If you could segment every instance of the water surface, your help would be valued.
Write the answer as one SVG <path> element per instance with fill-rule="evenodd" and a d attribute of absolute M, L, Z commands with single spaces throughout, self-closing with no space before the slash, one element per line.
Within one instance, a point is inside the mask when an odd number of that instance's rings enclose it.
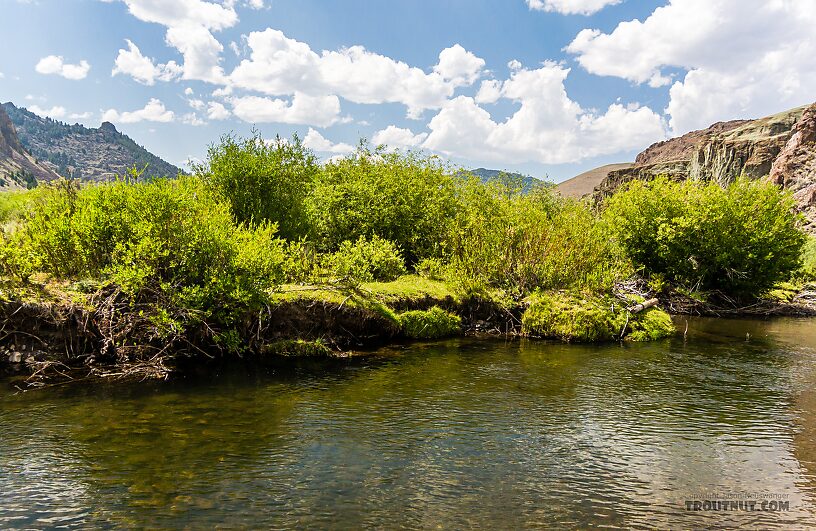
<path fill-rule="evenodd" d="M 66 386 L 16 394 L 9 383 L 0 381 L 0 528 L 92 527 L 227 528 L 452 528 L 585 527 L 631 528 L 748 527 L 790 529 L 816 526 L 816 320 L 783 319 L 770 321 L 690 319 L 686 338 L 648 344 L 582 346 L 540 342 L 459 340 L 390 348 L 364 359 L 302 363 L 260 370 L 236 370 L 184 381 Z M 685 501 L 730 497 L 734 499 L 787 501 L 788 511 L 688 511 Z"/>

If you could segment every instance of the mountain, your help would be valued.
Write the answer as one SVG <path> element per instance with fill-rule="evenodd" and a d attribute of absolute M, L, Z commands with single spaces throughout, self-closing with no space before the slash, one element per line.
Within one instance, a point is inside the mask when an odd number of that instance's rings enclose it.
<path fill-rule="evenodd" d="M 521 185 L 523 193 L 527 193 L 535 188 L 539 186 L 549 184 L 536 178 L 518 173 L 482 168 L 478 168 L 467 171 L 471 174 L 480 178 L 483 183 L 493 182 L 506 179 L 518 181 Z"/>
<path fill-rule="evenodd" d="M 145 169 L 143 177 L 177 176 L 182 170 L 151 153 L 127 136 L 117 131 L 114 125 L 104 121 L 99 128 L 87 128 L 79 124 L 71 125 L 48 118 L 43 118 L 23 108 L 18 108 L 9 101 L 1 106 L 15 127 L 21 145 L 37 159 L 39 163 L 53 173 L 86 181 L 104 181 L 123 175 L 131 168 Z"/>
<path fill-rule="evenodd" d="M 754 120 L 738 120 L 716 123 L 706 129 L 691 132 L 680 137 L 654 144 L 638 155 L 633 167 L 609 171 L 593 191 L 596 201 L 611 194 L 623 184 L 636 179 L 647 180 L 659 175 L 667 175 L 676 179 L 712 180 L 722 184 L 728 184 L 741 175 L 756 179 L 767 179 L 793 192 L 799 209 L 807 219 L 806 230 L 816 233 L 816 103 Z"/>
<path fill-rule="evenodd" d="M 607 175 L 610 171 L 630 168 L 634 163 L 617 163 L 613 164 L 609 164 L 590 170 L 557 184 L 554 189 L 561 195 L 567 197 L 580 198 L 592 193 L 594 189 Z"/>
<path fill-rule="evenodd" d="M 0 190 L 29 188 L 36 185 L 37 180 L 51 180 L 59 176 L 46 166 L 37 162 L 33 156 L 23 147 L 11 119 L 0 105 Z"/>

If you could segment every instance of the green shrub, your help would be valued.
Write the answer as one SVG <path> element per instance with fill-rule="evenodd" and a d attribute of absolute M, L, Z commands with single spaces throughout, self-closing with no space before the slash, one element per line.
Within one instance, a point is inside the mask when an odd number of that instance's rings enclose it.
<path fill-rule="evenodd" d="M 435 305 L 434 307 L 427 311 L 420 310 L 410 311 L 399 314 L 398 318 L 403 334 L 408 337 L 416 339 L 435 339 L 455 335 L 460 332 L 461 324 L 461 318 L 442 309 Z"/>
<path fill-rule="evenodd" d="M 802 266 L 794 273 L 794 278 L 808 282 L 816 281 L 816 237 L 810 236 L 803 247 L 802 254 Z"/>
<path fill-rule="evenodd" d="M 344 241 L 336 252 L 326 257 L 325 267 L 331 275 L 338 277 L 345 277 L 361 282 L 384 281 L 393 281 L 407 272 L 399 249 L 394 244 L 375 235 L 370 240 L 363 237 L 359 238 L 356 242 Z"/>
<path fill-rule="evenodd" d="M 302 143 L 296 134 L 290 141 L 277 137 L 273 142 L 266 142 L 257 131 L 251 137 L 243 139 L 227 136 L 222 137 L 219 143 L 209 147 L 206 162 L 194 167 L 195 171 L 211 187 L 228 200 L 237 221 L 246 223 L 261 224 L 269 222 L 276 223 L 280 235 L 287 239 L 296 239 L 308 234 L 309 226 L 305 210 L 304 202 L 312 187 L 312 183 L 319 170 L 317 159 Z"/>
<path fill-rule="evenodd" d="M 175 180 L 160 179 L 146 183 L 117 182 L 80 188 L 77 184 L 63 181 L 42 188 L 44 193 L 32 206 L 24 228 L 13 235 L 10 244 L 17 248 L 20 255 L 13 259 L 18 263 L 25 262 L 26 272 L 42 271 L 60 278 L 73 280 L 90 278 L 116 283 L 135 296 L 150 294 L 168 305 L 203 312 L 204 316 L 222 311 L 236 310 L 264 299 L 266 290 L 280 281 L 283 257 L 282 244 L 274 236 L 276 226 L 264 223 L 253 229 L 235 225 L 228 205 L 209 192 L 197 178 L 182 177 Z"/>
<path fill-rule="evenodd" d="M 401 249 L 408 264 L 412 265 L 422 258 L 440 256 L 444 237 L 448 224 L 456 209 L 453 173 L 435 157 L 426 157 L 416 153 L 389 153 L 370 149 L 364 144 L 354 155 L 325 165 L 308 200 L 314 233 L 323 250 L 331 252 L 338 249 L 344 241 L 377 236 L 394 243 Z"/>
<path fill-rule="evenodd" d="M 667 280 L 693 290 L 718 290 L 740 296 L 758 294 L 770 288 L 776 281 L 783 280 L 798 267 L 801 249 L 806 237 L 797 227 L 799 216 L 794 213 L 794 201 L 789 193 L 781 191 L 771 183 L 741 179 L 724 188 L 714 183 L 702 183 L 693 181 L 673 182 L 663 177 L 650 182 L 635 181 L 607 201 L 604 216 L 612 233 L 631 259 L 648 273 L 664 275 Z"/>
<path fill-rule="evenodd" d="M 484 185 L 470 180 L 460 188 L 461 207 L 449 230 L 447 247 L 450 254 L 451 278 L 464 292 L 478 292 L 490 288 L 502 288 L 523 296 L 536 289 L 564 288 L 607 289 L 617 279 L 628 274 L 628 268 L 587 204 L 555 197 L 548 189 L 541 189 L 529 194 L 520 194 L 499 185 Z"/>

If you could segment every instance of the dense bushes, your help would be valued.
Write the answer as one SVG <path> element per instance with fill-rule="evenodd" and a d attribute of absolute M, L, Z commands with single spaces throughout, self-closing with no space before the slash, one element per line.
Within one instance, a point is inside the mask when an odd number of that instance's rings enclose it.
<path fill-rule="evenodd" d="M 389 153 L 382 151 L 373 151 L 363 144 L 353 155 L 334 162 L 327 163 L 317 177 L 315 186 L 309 196 L 308 202 L 313 235 L 324 251 L 335 251 L 344 241 L 377 236 L 396 244 L 402 251 L 409 266 L 423 258 L 442 254 L 448 223 L 456 211 L 455 185 L 457 181 L 452 172 L 435 158 L 413 153 Z"/>
<path fill-rule="evenodd" d="M 132 183 L 124 181 L 80 188 L 74 183 L 64 181 L 42 188 L 42 195 L 32 204 L 24 228 L 10 235 L 6 247 L 6 264 L 24 280 L 31 272 L 42 271 L 63 279 L 93 278 L 114 282 L 133 295 L 149 293 L 166 304 L 205 313 L 245 307 L 263 298 L 265 290 L 280 280 L 283 249 L 281 242 L 274 237 L 275 224 L 264 223 L 253 229 L 234 224 L 228 203 L 220 202 L 197 178 L 182 177 L 176 180 L 158 180 L 148 183 Z"/>
<path fill-rule="evenodd" d="M 785 279 L 798 266 L 805 237 L 797 227 L 793 198 L 770 183 L 740 179 L 724 189 L 715 183 L 675 182 L 659 177 L 650 183 L 635 181 L 626 189 L 608 199 L 604 216 L 611 232 L 629 257 L 649 274 L 661 275 L 668 281 L 696 290 L 716 290 L 739 295 L 757 294 L 771 287 L 774 282 Z"/>
<path fill-rule="evenodd" d="M 465 291 L 480 291 L 490 288 L 501 288 L 520 295 L 526 294 L 537 288 L 580 287 L 599 290 L 609 288 L 615 280 L 627 274 L 627 265 L 609 240 L 587 204 L 558 198 L 545 188 L 526 195 L 498 184 L 485 185 L 472 181 L 460 187 L 460 211 L 450 224 L 446 245 L 449 251 L 450 275 Z"/>
<path fill-rule="evenodd" d="M 407 272 L 405 266 L 404 261 L 397 247 L 387 240 L 374 236 L 369 240 L 361 236 L 356 242 L 344 241 L 336 252 L 327 256 L 325 261 L 326 269 L 330 274 L 362 282 L 385 281 L 393 281 Z"/>
<path fill-rule="evenodd" d="M 267 143 L 256 131 L 250 138 L 238 139 L 232 136 L 224 136 L 219 143 L 209 148 L 206 162 L 195 168 L 197 174 L 203 178 L 208 185 L 228 200 L 237 221 L 259 224 L 266 222 L 277 222 L 280 235 L 293 240 L 307 234 L 309 223 L 306 217 L 305 199 L 312 187 L 312 182 L 319 170 L 317 160 L 295 134 L 291 141 L 279 138 Z"/>

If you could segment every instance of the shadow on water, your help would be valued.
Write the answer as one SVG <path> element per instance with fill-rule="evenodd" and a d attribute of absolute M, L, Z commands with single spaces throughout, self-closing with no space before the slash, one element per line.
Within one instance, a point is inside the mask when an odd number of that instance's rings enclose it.
<path fill-rule="evenodd" d="M 279 365 L 262 370 L 233 370 L 177 382 L 80 386 L 0 396 L 0 528 L 67 526 L 188 527 L 412 527 L 651 527 L 748 526 L 790 528 L 815 523 L 814 437 L 816 433 L 816 321 L 786 319 L 773 321 L 690 319 L 687 337 L 659 343 L 593 346 L 527 341 L 460 340 L 390 347 L 364 359 Z M 777 513 L 686 511 L 685 500 L 712 492 L 785 495 L 791 510 Z"/>

